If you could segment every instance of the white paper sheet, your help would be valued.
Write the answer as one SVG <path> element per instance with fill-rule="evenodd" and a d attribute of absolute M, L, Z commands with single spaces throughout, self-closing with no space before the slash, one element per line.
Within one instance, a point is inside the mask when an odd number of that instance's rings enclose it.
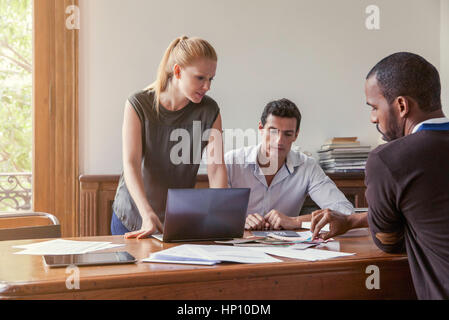
<path fill-rule="evenodd" d="M 86 241 L 79 241 L 60 239 L 51 240 L 35 243 L 24 245 L 13 246 L 14 248 L 25 249 L 14 253 L 14 254 L 37 255 L 53 255 L 76 254 L 83 254 L 89 252 L 108 249 L 124 246 L 124 244 L 113 244 L 110 242 Z"/>
<path fill-rule="evenodd" d="M 189 245 L 185 244 L 185 245 L 174 246 L 174 247 L 156 252 L 151 254 L 148 258 L 155 260 L 161 260 L 177 262 L 179 263 L 183 261 L 188 262 L 208 262 L 219 263 L 220 261 L 209 256 L 204 254 L 202 251 L 192 250 L 193 245 Z"/>
<path fill-rule="evenodd" d="M 207 255 L 221 261 L 235 262 L 242 263 L 264 263 L 281 262 L 283 261 L 269 256 L 261 252 L 255 251 L 251 248 L 243 247 L 228 246 L 218 245 L 194 245 L 193 250 L 198 251 L 203 251 L 205 255 Z"/>
<path fill-rule="evenodd" d="M 295 244 L 288 247 L 288 249 L 301 250 L 303 250 L 317 245 L 318 244 L 304 243 L 297 243 L 299 244 Z"/>
<path fill-rule="evenodd" d="M 272 257 L 262 252 L 255 251 L 249 248 L 220 245 L 194 245 L 186 244 L 177 246 L 151 254 L 149 258 L 141 261 L 148 262 L 156 262 L 155 260 L 171 261 L 175 263 L 184 263 L 189 264 L 193 262 L 201 262 L 218 263 L 222 261 L 245 263 L 264 263 L 281 262 L 281 260 Z"/>
<path fill-rule="evenodd" d="M 157 233 L 159 234 L 153 234 L 152 237 L 162 242 L 163 242 L 163 234 Z"/>
<path fill-rule="evenodd" d="M 312 241 L 312 238 L 313 234 L 309 231 L 306 231 L 302 232 L 296 232 L 297 236 L 298 237 L 287 236 L 283 236 L 272 233 L 269 233 L 268 236 L 272 238 L 281 240 L 286 241 Z"/>
<path fill-rule="evenodd" d="M 323 243 L 316 247 L 316 249 L 326 248 L 332 251 L 336 251 L 339 252 L 340 250 L 340 242 L 338 241 L 333 241 L 331 242 Z"/>
<path fill-rule="evenodd" d="M 149 257 L 141 260 L 142 262 L 157 263 L 167 263 L 184 264 L 203 265 L 214 265 L 218 262 L 212 261 L 191 261 L 187 260 L 179 261 L 171 260 L 167 260 L 152 258 Z"/>
<path fill-rule="evenodd" d="M 311 248 L 303 250 L 293 250 L 289 248 L 277 248 L 259 247 L 261 248 L 256 247 L 251 249 L 259 251 L 278 256 L 291 258 L 304 260 L 311 261 L 316 261 L 345 256 L 354 255 L 354 253 L 349 253 L 339 252 L 324 250 L 315 249 Z"/>

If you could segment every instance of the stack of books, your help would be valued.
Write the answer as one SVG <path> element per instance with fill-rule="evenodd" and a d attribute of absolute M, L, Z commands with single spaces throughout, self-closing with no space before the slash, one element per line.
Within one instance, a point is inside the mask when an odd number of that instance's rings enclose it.
<path fill-rule="evenodd" d="M 370 146 L 362 146 L 356 137 L 334 137 L 323 144 L 318 152 L 320 166 L 322 167 L 324 171 L 329 173 L 346 172 L 364 172 L 367 158 L 371 148 Z"/>

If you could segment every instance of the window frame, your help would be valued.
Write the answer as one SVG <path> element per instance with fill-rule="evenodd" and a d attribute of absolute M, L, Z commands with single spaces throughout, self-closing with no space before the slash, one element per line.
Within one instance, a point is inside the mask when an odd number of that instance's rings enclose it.
<path fill-rule="evenodd" d="M 79 30 L 67 28 L 66 21 L 70 15 L 65 12 L 67 8 L 73 5 L 78 7 L 78 0 L 33 0 L 33 164 L 32 201 L 33 211 L 49 212 L 60 220 L 62 236 L 67 237 L 77 236 L 79 232 L 78 206 L 79 188 L 78 180 L 79 172 L 78 119 L 78 48 Z"/>

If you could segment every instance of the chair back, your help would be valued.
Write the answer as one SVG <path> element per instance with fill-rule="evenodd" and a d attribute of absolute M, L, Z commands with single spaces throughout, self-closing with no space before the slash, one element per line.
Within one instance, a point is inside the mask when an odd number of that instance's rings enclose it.
<path fill-rule="evenodd" d="M 57 238 L 61 237 L 61 228 L 58 219 L 52 214 L 40 212 L 28 212 L 24 213 L 0 213 L 0 241 L 11 240 L 29 239 L 52 238 Z"/>

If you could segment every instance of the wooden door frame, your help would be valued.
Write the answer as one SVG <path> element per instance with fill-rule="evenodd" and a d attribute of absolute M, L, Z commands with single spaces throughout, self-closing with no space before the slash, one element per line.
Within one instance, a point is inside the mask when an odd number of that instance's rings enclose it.
<path fill-rule="evenodd" d="M 70 15 L 65 12 L 69 6 L 78 6 L 78 0 L 33 0 L 33 201 L 33 210 L 46 212 L 54 214 L 59 220 L 63 237 L 77 236 L 79 230 L 78 221 L 78 179 L 79 173 L 78 128 L 78 44 L 79 30 L 75 28 L 69 28 L 66 22 Z"/>

